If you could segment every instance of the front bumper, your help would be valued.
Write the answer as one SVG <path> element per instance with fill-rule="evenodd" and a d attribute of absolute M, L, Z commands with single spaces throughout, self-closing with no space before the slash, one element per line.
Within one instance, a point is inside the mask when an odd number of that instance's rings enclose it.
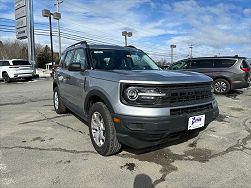
<path fill-rule="evenodd" d="M 140 117 L 128 116 L 113 114 L 113 116 L 121 119 L 121 123 L 114 123 L 115 125 L 118 140 L 123 144 L 135 148 L 145 148 L 163 143 L 164 143 L 173 135 L 178 135 L 188 131 L 188 121 L 189 117 L 197 115 L 203 115 L 199 113 L 195 113 L 193 114 L 186 114 L 173 116 L 161 117 Z M 216 118 L 219 114 L 219 108 L 214 106 L 211 110 L 204 112 L 205 116 L 205 127 Z M 202 129 L 197 129 L 200 130 Z"/>
<path fill-rule="evenodd" d="M 22 78 L 26 78 L 33 77 L 33 73 L 24 73 L 20 74 L 14 74 L 13 77 L 10 78 L 14 79 L 17 78 L 15 79 Z"/>

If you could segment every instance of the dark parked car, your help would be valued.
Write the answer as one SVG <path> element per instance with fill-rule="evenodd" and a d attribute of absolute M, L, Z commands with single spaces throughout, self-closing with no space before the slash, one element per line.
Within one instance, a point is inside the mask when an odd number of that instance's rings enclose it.
<path fill-rule="evenodd" d="M 185 59 L 179 61 L 171 65 L 168 69 L 175 70 L 181 70 L 192 71 L 196 72 L 203 73 L 209 76 L 214 80 L 213 85 L 214 92 L 218 94 L 223 94 L 227 93 L 231 90 L 235 89 L 239 89 L 249 87 L 251 78 L 250 66 L 247 62 L 245 58 L 239 57 L 233 56 L 235 57 L 205 57 Z"/>

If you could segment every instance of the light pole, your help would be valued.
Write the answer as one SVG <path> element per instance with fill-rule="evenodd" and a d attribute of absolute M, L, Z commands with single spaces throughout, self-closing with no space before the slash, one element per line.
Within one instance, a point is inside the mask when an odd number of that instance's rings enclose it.
<path fill-rule="evenodd" d="M 172 44 L 171 46 L 170 44 L 171 52 L 171 65 L 173 62 L 173 49 L 176 48 L 176 45 Z"/>
<path fill-rule="evenodd" d="M 131 37 L 132 36 L 132 32 L 123 31 L 122 34 L 123 37 L 124 35 L 125 39 L 125 46 L 127 46 L 127 37 Z"/>
<path fill-rule="evenodd" d="M 190 52 L 190 58 L 192 58 L 192 54 L 193 44 L 191 44 L 190 46 L 189 44 Z"/>
<path fill-rule="evenodd" d="M 61 18 L 61 14 L 56 12 L 55 13 L 51 13 L 50 10 L 45 9 L 43 10 L 42 11 L 42 16 L 45 17 L 49 17 L 49 23 L 50 31 L 50 35 L 51 51 L 51 57 L 52 67 L 54 66 L 53 53 L 53 47 L 52 32 L 52 26 L 51 21 L 52 23 L 51 18 L 52 14 L 53 16 L 53 18 L 57 20 L 59 20 Z"/>
<path fill-rule="evenodd" d="M 58 37 L 59 51 L 59 59 L 61 55 L 61 40 L 60 25 L 60 19 L 56 20 L 58 21 Z M 63 1 L 57 0 L 56 0 L 56 4 L 53 5 L 57 6 L 57 11 L 59 14 L 59 6 L 62 2 L 63 4 Z"/>

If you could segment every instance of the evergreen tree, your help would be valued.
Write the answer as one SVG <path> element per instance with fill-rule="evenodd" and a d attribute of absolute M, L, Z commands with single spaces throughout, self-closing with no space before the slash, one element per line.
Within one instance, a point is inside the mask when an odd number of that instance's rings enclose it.
<path fill-rule="evenodd" d="M 47 44 L 42 51 L 37 55 L 37 64 L 38 68 L 42 68 L 44 69 L 46 68 L 46 64 L 51 62 L 50 48 L 49 48 Z"/>

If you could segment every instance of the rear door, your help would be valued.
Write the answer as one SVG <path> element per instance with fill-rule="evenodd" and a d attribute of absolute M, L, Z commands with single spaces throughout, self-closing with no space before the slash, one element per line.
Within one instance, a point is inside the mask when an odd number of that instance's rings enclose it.
<path fill-rule="evenodd" d="M 205 74 L 210 77 L 212 78 L 214 77 L 213 70 L 213 59 L 192 59 L 190 62 L 190 66 L 189 70 L 192 71 L 201 73 Z"/>
<path fill-rule="evenodd" d="M 234 68 L 232 68 L 233 66 L 237 61 L 237 59 L 223 58 L 217 58 L 219 59 L 214 59 L 214 77 L 225 77 L 231 80 L 235 79 L 235 77 L 239 76 L 234 72 Z"/>

